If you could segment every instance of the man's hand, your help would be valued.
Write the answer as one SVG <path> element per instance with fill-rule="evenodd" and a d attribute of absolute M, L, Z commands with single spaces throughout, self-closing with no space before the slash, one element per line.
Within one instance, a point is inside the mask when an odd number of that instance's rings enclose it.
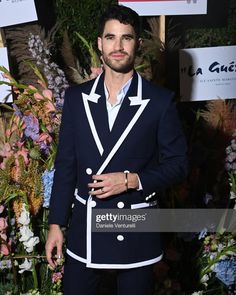
<path fill-rule="evenodd" d="M 93 183 L 89 183 L 88 186 L 90 189 L 89 194 L 101 199 L 109 197 L 113 195 L 119 194 L 124 192 L 127 190 L 126 181 L 126 177 L 124 172 L 117 172 L 113 173 L 110 173 L 98 175 L 93 175 L 92 178 L 94 181 Z M 137 173 L 128 173 L 127 176 L 127 184 L 129 189 L 137 189 L 139 185 Z"/>
<path fill-rule="evenodd" d="M 52 268 L 55 268 L 57 264 L 56 261 L 57 260 L 53 258 L 53 251 L 56 247 L 56 258 L 58 259 L 62 258 L 62 252 L 63 238 L 63 234 L 61 230 L 59 225 L 55 224 L 51 224 L 49 230 L 48 236 L 45 248 L 46 250 L 46 254 L 47 260 L 49 264 Z"/>

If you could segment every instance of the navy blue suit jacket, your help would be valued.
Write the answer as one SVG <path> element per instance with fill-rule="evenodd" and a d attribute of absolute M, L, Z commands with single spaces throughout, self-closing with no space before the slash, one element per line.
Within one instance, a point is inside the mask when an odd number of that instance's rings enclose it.
<path fill-rule="evenodd" d="M 68 89 L 65 97 L 58 150 L 55 165 L 55 174 L 50 206 L 49 223 L 53 224 L 68 225 L 68 232 L 67 253 L 74 258 L 87 264 L 88 267 L 101 268 L 130 268 L 154 263 L 161 259 L 161 251 L 159 233 L 99 233 L 91 231 L 91 220 L 94 208 L 116 209 L 134 209 L 155 206 L 158 192 L 183 179 L 187 174 L 186 143 L 173 99 L 173 93 L 168 90 L 154 86 L 135 72 L 132 82 L 123 102 L 111 131 L 109 130 L 104 87 L 104 74 L 93 80 Z M 101 200 L 88 194 L 88 183 L 92 182 L 90 175 L 113 172 L 126 171 L 138 173 L 143 189 L 141 191 L 133 190 Z"/>

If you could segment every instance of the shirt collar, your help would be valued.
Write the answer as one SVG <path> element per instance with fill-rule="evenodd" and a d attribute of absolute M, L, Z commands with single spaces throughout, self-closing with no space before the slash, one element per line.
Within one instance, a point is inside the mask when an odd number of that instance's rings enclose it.
<path fill-rule="evenodd" d="M 117 96 L 117 101 L 115 105 L 121 104 L 122 103 L 124 98 L 127 93 L 132 81 L 133 77 L 131 77 L 122 87 L 118 93 Z M 105 84 L 105 81 L 104 83 L 104 88 L 106 99 L 108 99 L 109 94 L 107 88 Z"/>

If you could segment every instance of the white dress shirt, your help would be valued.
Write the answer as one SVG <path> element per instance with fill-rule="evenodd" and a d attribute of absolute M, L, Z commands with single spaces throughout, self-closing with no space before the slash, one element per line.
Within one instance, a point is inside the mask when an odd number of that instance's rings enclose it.
<path fill-rule="evenodd" d="M 109 97 L 109 94 L 106 86 L 104 82 L 104 88 L 106 99 L 106 104 L 107 108 L 109 125 L 110 130 L 110 132 L 114 124 L 116 118 L 121 106 L 125 96 L 126 95 L 131 83 L 133 78 L 131 77 L 120 90 L 117 95 L 117 102 L 113 105 L 108 101 Z"/>
<path fill-rule="evenodd" d="M 109 97 L 109 94 L 106 86 L 104 82 L 104 88 L 106 99 L 106 103 L 108 115 L 109 128 L 110 130 L 111 131 L 123 101 L 126 94 L 131 84 L 133 77 L 131 77 L 124 85 L 120 90 L 117 95 L 117 102 L 113 105 L 108 101 Z M 142 185 L 138 175 L 138 178 L 139 186 L 137 190 L 142 190 Z"/>

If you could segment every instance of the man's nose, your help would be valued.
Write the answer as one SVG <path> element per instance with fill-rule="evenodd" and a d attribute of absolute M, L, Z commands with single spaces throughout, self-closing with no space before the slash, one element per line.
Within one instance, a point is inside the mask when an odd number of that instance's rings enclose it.
<path fill-rule="evenodd" d="M 123 46 L 123 40 L 121 39 L 117 39 L 115 43 L 115 50 L 123 50 L 124 49 Z"/>

